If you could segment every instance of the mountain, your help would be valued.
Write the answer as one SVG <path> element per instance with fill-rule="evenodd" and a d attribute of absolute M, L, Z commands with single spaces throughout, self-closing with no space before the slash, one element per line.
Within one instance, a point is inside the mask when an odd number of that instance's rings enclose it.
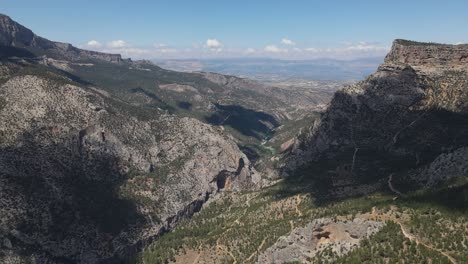
<path fill-rule="evenodd" d="M 318 81 L 291 79 L 260 82 L 234 76 L 207 72 L 177 72 L 163 69 L 148 61 L 133 61 L 116 55 L 92 52 L 44 39 L 4 15 L 0 15 L 0 237 L 0 262 L 7 263 L 396 263 L 468 263 L 468 176 L 468 132 L 467 45 L 448 45 L 396 40 L 389 54 L 374 74 L 360 82 Z M 347 84 L 331 97 L 332 92 Z"/>
<path fill-rule="evenodd" d="M 323 171 L 327 182 L 332 186 L 340 187 L 336 191 L 338 195 L 348 195 L 372 190 L 386 184 L 385 179 L 392 177 L 406 181 L 415 181 L 422 185 L 432 184 L 440 180 L 466 174 L 468 136 L 468 61 L 467 57 L 468 45 L 448 45 L 396 40 L 384 62 L 377 71 L 365 80 L 344 89 L 336 93 L 327 111 L 299 136 L 290 152 L 284 158 L 284 172 L 291 175 L 296 172 L 304 177 L 314 177 L 312 172 Z M 355 185 L 362 186 L 353 191 L 348 189 Z"/>
<path fill-rule="evenodd" d="M 31 57 L 41 55 L 45 55 L 52 58 L 59 59 L 65 59 L 73 61 L 77 61 L 91 59 L 95 59 L 102 60 L 114 63 L 119 63 L 124 61 L 120 54 L 109 54 L 85 50 L 74 47 L 71 44 L 51 41 L 36 35 L 29 29 L 19 24 L 6 15 L 0 14 L 0 57 L 6 56 L 17 55 L 22 57 L 27 56 Z"/>
<path fill-rule="evenodd" d="M 327 109 L 314 121 L 304 125 L 288 150 L 283 153 L 277 164 L 285 178 L 274 185 L 251 192 L 229 194 L 211 203 L 192 218 L 178 226 L 170 233 L 146 247 L 139 256 L 139 263 L 163 263 L 170 261 L 177 263 L 440 263 L 466 263 L 468 258 L 466 242 L 468 238 L 468 66 L 466 58 L 467 45 L 447 45 L 396 40 L 382 65 L 368 78 L 336 92 Z"/>
<path fill-rule="evenodd" d="M 148 61 L 133 61 L 129 59 L 122 59 L 120 55 L 100 53 L 76 48 L 69 44 L 50 41 L 36 35 L 30 30 L 20 25 L 4 15 L 0 15 L 1 27 L 0 57 L 21 60 L 27 59 L 47 67 L 56 73 L 62 75 L 81 85 L 98 87 L 114 97 L 141 108 L 158 108 L 175 115 L 195 118 L 205 123 L 224 127 L 235 139 L 237 144 L 254 160 L 276 151 L 283 142 L 275 142 L 264 146 L 259 144 L 264 140 L 269 140 L 274 134 L 283 134 L 281 140 L 287 141 L 294 135 L 276 130 L 283 125 L 293 126 L 305 119 L 309 120 L 316 117 L 309 112 L 321 111 L 335 90 L 341 87 L 341 83 L 333 82 L 329 90 L 319 89 L 308 89 L 310 95 L 302 96 L 304 88 L 277 86 L 273 84 L 266 84 L 235 76 L 204 72 L 192 73 L 183 73 L 163 69 Z"/>
<path fill-rule="evenodd" d="M 222 128 L 209 125 L 193 118 L 176 116 L 161 108 L 165 103 L 138 81 L 138 73 L 148 73 L 139 67 L 145 63 L 121 59 L 120 55 L 107 54 L 84 51 L 67 44 L 48 41 L 2 15 L 0 19 L 0 37 L 3 55 L 0 61 L 0 229 L 0 263 L 81 263 L 116 262 L 129 258 L 146 244 L 170 230 L 181 220 L 200 210 L 203 204 L 222 190 L 251 190 L 261 186 L 262 180 L 244 153 L 240 151 L 232 136 L 223 132 Z M 154 81 L 173 78 L 184 79 L 206 90 L 222 88 L 200 76 L 164 71 L 155 66 L 147 65 L 158 72 L 151 76 L 141 75 Z M 199 91 L 185 84 L 165 84 L 166 89 L 185 89 Z M 118 76 L 120 70 L 126 73 L 133 73 L 134 83 Z M 106 78 L 110 74 L 119 79 L 98 80 L 93 78 Z"/>
<path fill-rule="evenodd" d="M 366 58 L 350 60 L 319 59 L 311 60 L 287 60 L 256 58 L 234 59 L 226 59 L 211 59 L 161 60 L 155 59 L 154 62 L 164 68 L 173 70 L 189 72 L 200 71 L 207 71 L 246 77 L 262 81 L 267 80 L 288 79 L 292 78 L 299 79 L 328 80 L 358 80 L 365 77 L 374 71 L 384 58 Z"/>

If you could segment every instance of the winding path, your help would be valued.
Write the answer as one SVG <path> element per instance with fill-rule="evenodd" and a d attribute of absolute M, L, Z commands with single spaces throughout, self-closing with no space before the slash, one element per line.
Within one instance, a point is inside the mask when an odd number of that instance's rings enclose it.
<path fill-rule="evenodd" d="M 266 242 L 266 238 L 264 239 L 263 239 L 261 243 L 258 247 L 257 250 L 252 253 L 246 260 L 246 261 L 250 261 L 252 257 L 253 258 L 256 254 L 258 254 L 265 243 Z"/>
<path fill-rule="evenodd" d="M 435 247 L 420 240 L 419 238 L 412 234 L 406 231 L 404 226 L 401 221 L 393 217 L 383 217 L 376 212 L 375 207 L 373 207 L 371 212 L 370 214 L 358 216 L 361 218 L 366 218 L 370 220 L 375 217 L 380 219 L 381 220 L 388 220 L 393 222 L 399 225 L 403 236 L 411 241 L 415 241 L 417 245 L 418 244 L 422 245 L 427 248 L 431 250 L 436 251 L 441 254 L 447 257 L 452 264 L 457 264 L 457 260 L 447 253 Z M 391 177 L 390 175 L 389 181 L 391 182 Z"/>
<path fill-rule="evenodd" d="M 235 256 L 230 251 L 223 245 L 219 244 L 219 237 L 216 243 L 217 243 L 217 248 L 225 252 L 230 255 L 230 256 L 233 260 L 233 264 L 237 264 L 237 260 Z"/>
<path fill-rule="evenodd" d="M 201 256 L 201 250 L 202 244 L 200 244 L 200 246 L 198 248 L 198 254 L 194 261 L 193 260 L 193 264 L 196 264 Z"/>
<path fill-rule="evenodd" d="M 289 223 L 291 228 L 291 232 L 292 232 L 294 228 L 294 224 L 292 220 L 290 220 Z"/>
<path fill-rule="evenodd" d="M 225 252 L 230 255 L 230 256 L 233 260 L 234 261 L 233 264 L 237 264 L 237 260 L 233 253 L 229 251 L 227 247 L 221 244 L 220 243 L 221 236 L 232 229 L 233 225 L 232 225 L 224 231 L 216 241 L 216 247 L 221 250 Z M 234 221 L 235 224 L 240 224 L 239 220 L 247 213 L 248 209 L 250 206 L 250 202 L 253 198 L 257 197 L 257 195 L 253 195 L 253 196 L 248 197 L 246 201 L 247 208 L 245 210 L 243 214 L 242 214 L 236 219 Z"/>
<path fill-rule="evenodd" d="M 393 221 L 398 224 L 399 224 L 400 227 L 402 232 L 405 237 L 412 241 L 415 241 L 417 245 L 418 244 L 422 245 L 427 248 L 432 250 L 436 251 L 445 256 L 449 259 L 451 263 L 456 264 L 458 264 L 457 263 L 456 259 L 455 259 L 447 253 L 443 251 L 436 248 L 435 247 L 420 240 L 415 236 L 411 234 L 406 232 L 403 225 L 400 221 L 394 220 Z"/>
<path fill-rule="evenodd" d="M 302 201 L 302 199 L 301 195 L 298 195 L 296 199 L 296 203 L 295 210 L 299 217 L 303 216 L 302 215 L 302 213 L 299 209 L 299 206 Z"/>
<path fill-rule="evenodd" d="M 395 188 L 394 187 L 392 183 L 393 178 L 393 174 L 390 174 L 387 182 L 388 184 L 389 189 L 393 192 L 402 197 L 404 197 L 404 194 L 399 191 Z"/>

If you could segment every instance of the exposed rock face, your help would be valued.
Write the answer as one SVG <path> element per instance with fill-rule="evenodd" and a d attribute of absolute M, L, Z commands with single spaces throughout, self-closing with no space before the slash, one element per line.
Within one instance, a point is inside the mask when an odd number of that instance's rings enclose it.
<path fill-rule="evenodd" d="M 174 226 L 180 219 L 196 212 L 207 199 L 223 188 L 240 189 L 255 188 L 260 180 L 259 175 L 250 166 L 249 161 L 232 140 L 214 128 L 193 119 L 155 113 L 149 118 L 145 119 L 134 114 L 132 108 L 123 108 L 125 104 L 102 95 L 95 89 L 89 89 L 42 77 L 26 75 L 8 79 L 0 88 L 0 214 L 0 239 L 5 246 L 0 248 L 0 260 L 5 263 L 30 260 L 39 263 L 51 262 L 94 263 L 108 258 L 124 256 Z M 228 180 L 229 185 L 219 183 Z"/>
<path fill-rule="evenodd" d="M 128 64 L 123 61 L 120 56 L 78 49 L 69 44 L 49 41 L 36 35 L 4 15 L 0 15 L 0 213 L 0 262 L 79 263 L 116 262 L 131 255 L 151 241 L 172 228 L 182 219 L 198 211 L 207 200 L 223 189 L 242 190 L 258 188 L 261 178 L 231 137 L 223 134 L 222 130 L 189 118 L 178 118 L 157 107 L 141 106 L 114 94 L 115 84 L 106 90 L 81 79 L 74 69 L 81 68 L 85 72 L 96 64 L 118 69 L 155 70 L 153 78 L 158 79 L 165 71 L 145 61 Z M 191 90 L 189 85 L 174 85 L 167 88 Z M 144 91 L 144 95 L 159 99 L 155 94 L 136 88 L 135 92 Z M 177 79 L 186 77 L 171 71 L 171 78 Z M 89 59 L 105 61 L 101 63 L 89 62 Z M 106 78 L 106 73 L 98 74 L 100 78 Z"/>
<path fill-rule="evenodd" d="M 257 263 L 267 263 L 276 264 L 296 262 L 303 263 L 311 263 L 311 260 L 320 252 L 326 250 L 330 250 L 339 256 L 346 254 L 359 245 L 360 240 L 369 237 L 377 232 L 384 226 L 383 222 L 370 221 L 362 219 L 356 218 L 352 221 L 334 221 L 328 218 L 321 218 L 313 221 L 304 227 L 295 229 L 287 236 L 280 237 L 276 243 L 259 256 Z"/>
<path fill-rule="evenodd" d="M 117 63 L 124 61 L 120 54 L 109 54 L 79 49 L 67 43 L 54 42 L 36 35 L 29 29 L 19 24 L 6 15 L 0 14 L 0 46 L 24 48 L 30 48 L 37 55 L 47 55 L 53 57 L 57 57 L 61 59 L 76 60 L 97 59 Z"/>
<path fill-rule="evenodd" d="M 422 43 L 403 40 L 396 40 L 393 44 L 393 46 L 390 52 L 385 59 L 385 63 L 389 64 L 392 63 L 399 63 L 413 65 L 436 66 L 442 66 L 447 67 L 465 65 L 468 63 L 468 44 L 454 45 L 450 45 L 431 43 Z"/>
<path fill-rule="evenodd" d="M 377 72 L 358 84 L 346 88 L 336 93 L 328 109 L 316 123 L 301 134 L 288 155 L 284 158 L 285 172 L 289 174 L 301 168 L 322 166 L 324 171 L 329 174 L 329 181 L 334 184 L 364 183 L 375 182 L 394 172 L 417 168 L 433 161 L 439 154 L 451 152 L 468 145 L 468 62 L 464 58 L 467 47 L 458 45 L 432 45 L 413 43 L 408 45 L 396 40 L 384 63 Z"/>
<path fill-rule="evenodd" d="M 426 184 L 427 188 L 433 186 L 441 182 L 444 182 L 452 178 L 459 177 L 466 177 L 468 174 L 468 147 L 463 147 L 452 152 L 444 153 L 438 156 L 434 161 L 413 173 L 413 178 L 418 181 L 421 181 Z"/>

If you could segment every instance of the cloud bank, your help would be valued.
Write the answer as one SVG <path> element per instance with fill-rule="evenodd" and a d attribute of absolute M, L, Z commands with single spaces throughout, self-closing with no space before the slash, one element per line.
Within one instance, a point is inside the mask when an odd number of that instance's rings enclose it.
<path fill-rule="evenodd" d="M 78 46 L 82 48 L 109 53 L 120 54 L 125 57 L 130 57 L 134 59 L 157 59 L 210 58 L 226 58 L 261 57 L 283 59 L 306 60 L 320 58 L 343 59 L 349 59 L 371 57 L 383 57 L 390 50 L 390 45 L 385 45 L 375 42 L 342 42 L 330 45 L 330 47 L 316 46 L 312 46 L 293 41 L 287 38 L 282 38 L 276 43 L 268 44 L 262 47 L 232 47 L 222 42 L 215 38 L 210 38 L 205 41 L 194 43 L 189 47 L 183 47 L 173 46 L 162 43 L 156 43 L 146 46 L 142 46 L 136 45 L 129 41 L 123 40 L 114 40 L 105 42 L 95 39 L 90 40 Z"/>

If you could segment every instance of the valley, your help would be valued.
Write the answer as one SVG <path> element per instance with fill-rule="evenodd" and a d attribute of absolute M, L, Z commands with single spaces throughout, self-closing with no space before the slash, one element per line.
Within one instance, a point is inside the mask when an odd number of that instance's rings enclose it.
<path fill-rule="evenodd" d="M 181 263 L 281 263 L 285 262 L 340 263 L 354 263 L 358 261 L 369 263 L 403 260 L 408 263 L 420 262 L 429 259 L 442 263 L 465 263 L 467 255 L 454 248 L 463 247 L 467 234 L 466 229 L 467 221 L 464 209 L 464 197 L 453 192 L 466 193 L 466 179 L 439 189 L 422 193 L 410 193 L 407 197 L 394 200 L 392 193 L 388 190 L 365 197 L 323 201 L 319 202 L 312 192 L 307 188 L 296 187 L 295 191 L 281 183 L 259 192 L 237 193 L 225 192 L 220 199 L 211 203 L 191 219 L 183 221 L 174 231 L 157 241 L 141 254 L 141 263 L 157 263 L 165 259 Z M 382 224 L 373 233 L 369 233 L 369 228 L 359 231 L 348 226 L 343 230 L 332 225 L 357 222 L 357 227 L 364 225 L 365 221 L 376 221 Z M 300 229 L 316 221 L 322 221 L 321 227 L 313 229 L 313 234 L 317 235 L 328 230 L 327 238 L 320 238 L 313 242 L 303 242 L 312 232 Z M 426 198 L 428 196 L 439 197 L 438 192 L 448 193 L 442 200 L 437 201 Z M 286 238 L 290 233 L 302 238 L 297 241 Z M 287 249 L 297 245 L 297 249 Z M 278 242 L 285 238 L 287 242 Z"/>
<path fill-rule="evenodd" d="M 87 50 L 42 38 L 4 14 L 0 14 L 0 263 L 422 263 L 468 263 L 468 46 L 395 40 L 383 63 L 369 72 L 376 61 L 310 61 L 298 66 L 285 66 L 283 61 L 260 61 L 274 68 L 283 67 L 289 72 L 278 77 L 270 72 L 252 72 L 247 79 L 243 73 L 253 68 L 250 60 L 233 62 L 209 61 L 201 68 L 199 61 L 165 61 L 159 65 L 147 60 L 133 60 L 120 55 Z M 296 67 L 306 70 L 317 64 L 344 78 L 310 79 Z M 352 77 L 371 74 L 359 81 Z M 160 65 L 184 71 L 168 70 Z"/>

